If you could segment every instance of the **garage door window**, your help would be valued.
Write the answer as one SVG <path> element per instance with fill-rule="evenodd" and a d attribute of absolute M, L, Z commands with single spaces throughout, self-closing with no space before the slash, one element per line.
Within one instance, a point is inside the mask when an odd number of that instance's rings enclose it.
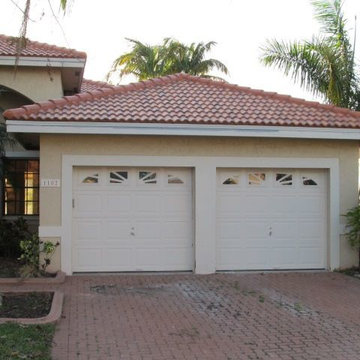
<path fill-rule="evenodd" d="M 235 176 L 231 176 L 225 179 L 222 184 L 225 185 L 235 185 L 239 184 L 239 176 L 233 175 Z"/>
<path fill-rule="evenodd" d="M 147 171 L 140 171 L 139 174 L 139 179 L 142 183 L 147 184 L 156 184 L 157 182 L 157 176 L 155 172 Z"/>
<path fill-rule="evenodd" d="M 265 181 L 266 177 L 266 174 L 264 173 L 251 173 L 249 174 L 248 175 L 248 184 L 251 185 L 263 185 Z"/>
<path fill-rule="evenodd" d="M 185 182 L 182 179 L 177 176 L 169 174 L 168 177 L 168 184 L 182 184 Z"/>
<path fill-rule="evenodd" d="M 318 185 L 315 180 L 314 180 L 311 178 L 303 176 L 302 179 L 303 185 L 308 186 L 316 186 Z"/>
<path fill-rule="evenodd" d="M 99 174 L 97 173 L 95 174 L 94 174 L 90 176 L 85 177 L 82 181 L 83 184 L 97 184 L 99 181 Z"/>
<path fill-rule="evenodd" d="M 292 174 L 278 173 L 276 175 L 276 182 L 280 185 L 292 185 L 293 183 L 293 181 Z"/>
<path fill-rule="evenodd" d="M 122 184 L 128 181 L 128 172 L 126 171 L 111 171 L 110 174 L 110 183 L 115 184 Z"/>

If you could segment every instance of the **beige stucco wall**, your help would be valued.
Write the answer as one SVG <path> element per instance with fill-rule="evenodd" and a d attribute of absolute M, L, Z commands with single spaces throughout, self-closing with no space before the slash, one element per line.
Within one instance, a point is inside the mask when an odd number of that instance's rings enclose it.
<path fill-rule="evenodd" d="M 227 156 L 250 157 L 282 157 L 287 158 L 291 157 L 302 158 L 338 158 L 340 165 L 340 205 L 342 214 L 357 204 L 358 192 L 358 171 L 359 145 L 357 141 L 315 140 L 280 139 L 226 138 L 138 136 L 111 136 L 89 135 L 41 135 L 40 144 L 41 178 L 61 178 L 62 154 L 81 155 L 129 155 L 178 156 Z M 40 226 L 61 226 L 61 188 L 45 188 L 40 191 Z M 347 267 L 356 263 L 356 253 L 349 248 L 346 239 L 341 238 L 341 246 L 340 263 L 342 267 Z M 59 250 L 54 260 L 59 265 Z"/>
<path fill-rule="evenodd" d="M 18 92 L 35 102 L 44 101 L 50 99 L 56 99 L 63 96 L 62 82 L 60 69 L 28 67 L 18 67 L 16 73 L 13 66 L 0 66 L 0 84 Z"/>
<path fill-rule="evenodd" d="M 0 93 L 0 123 L 4 123 L 6 121 L 5 120 L 2 114 L 2 110 L 7 110 L 7 109 L 20 107 L 23 105 L 31 104 L 33 102 L 22 96 L 13 92 L 8 92 L 4 93 Z M 5 145 L 5 150 L 8 151 L 22 151 L 25 149 L 24 148 L 19 142 L 14 139 L 15 140 L 11 144 L 7 143 Z"/>

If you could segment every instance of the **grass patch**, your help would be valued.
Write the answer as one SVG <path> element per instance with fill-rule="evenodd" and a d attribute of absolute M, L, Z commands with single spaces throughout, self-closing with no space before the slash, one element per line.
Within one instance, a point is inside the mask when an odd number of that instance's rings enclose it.
<path fill-rule="evenodd" d="M 51 324 L 43 325 L 23 325 L 12 323 L 0 324 L 0 359 L 6 360 L 27 359 L 51 360 L 51 347 L 55 329 L 55 325 Z"/>

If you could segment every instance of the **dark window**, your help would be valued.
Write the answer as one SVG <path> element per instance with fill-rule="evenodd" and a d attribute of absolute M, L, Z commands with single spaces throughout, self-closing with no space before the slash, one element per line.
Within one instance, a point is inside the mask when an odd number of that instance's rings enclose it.
<path fill-rule="evenodd" d="M 33 159 L 5 159 L 4 164 L 4 198 L 3 211 L 4 215 L 39 215 L 39 160 Z"/>

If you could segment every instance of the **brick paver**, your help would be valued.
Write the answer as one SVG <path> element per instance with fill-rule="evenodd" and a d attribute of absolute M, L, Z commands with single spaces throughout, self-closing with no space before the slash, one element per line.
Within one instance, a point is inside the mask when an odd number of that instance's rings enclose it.
<path fill-rule="evenodd" d="M 53 360 L 97 359 L 156 360 L 185 359 L 197 360 L 282 359 L 342 359 L 360 359 L 360 280 L 335 273 L 292 273 L 194 275 L 190 274 L 154 275 L 88 275 L 68 277 L 65 284 L 57 286 L 65 292 L 63 317 L 57 327 L 53 348 Z"/>

